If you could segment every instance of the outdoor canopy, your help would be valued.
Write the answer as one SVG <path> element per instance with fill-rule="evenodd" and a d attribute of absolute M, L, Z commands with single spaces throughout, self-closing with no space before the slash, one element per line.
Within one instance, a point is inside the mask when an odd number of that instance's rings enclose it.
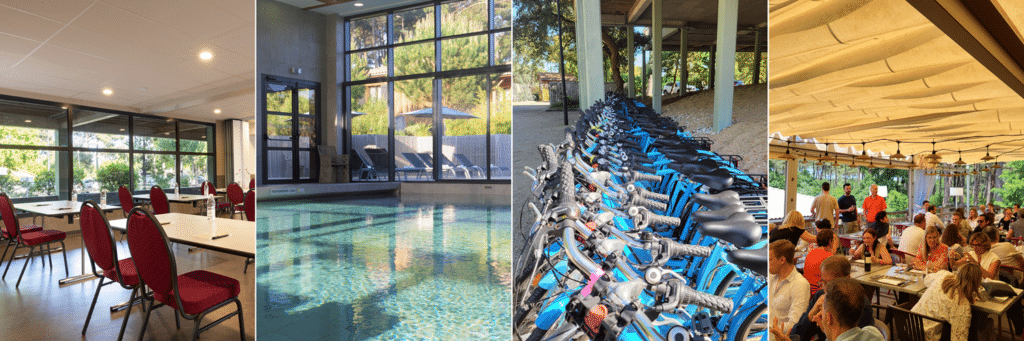
<path fill-rule="evenodd" d="M 964 0 L 857 0 L 823 1 L 798 0 L 794 1 L 771 1 L 770 43 L 771 47 L 769 131 L 780 136 L 793 136 L 862 149 L 861 142 L 870 150 L 921 156 L 931 154 L 933 140 L 944 162 L 957 161 L 959 149 L 964 162 L 979 163 L 984 155 L 998 156 L 1000 162 L 1024 159 L 1024 30 L 1024 2 L 1013 0 L 982 1 L 983 6 L 967 6 Z M 774 157 L 785 142 L 773 141 L 771 150 Z"/>

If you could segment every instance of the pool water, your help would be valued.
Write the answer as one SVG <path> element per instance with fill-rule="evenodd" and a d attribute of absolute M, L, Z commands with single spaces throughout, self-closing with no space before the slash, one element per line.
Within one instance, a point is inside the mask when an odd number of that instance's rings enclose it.
<path fill-rule="evenodd" d="M 455 340 L 506 339 L 510 338 L 511 262 L 511 211 L 509 206 L 476 206 L 439 203 L 405 202 L 395 196 L 338 200 L 300 200 L 259 203 L 257 225 L 257 324 L 261 340 Z"/>

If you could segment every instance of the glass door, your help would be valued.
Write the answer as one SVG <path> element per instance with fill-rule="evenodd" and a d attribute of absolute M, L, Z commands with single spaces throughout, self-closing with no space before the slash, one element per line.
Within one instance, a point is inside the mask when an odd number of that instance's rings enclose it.
<path fill-rule="evenodd" d="M 263 183 L 270 184 L 309 182 L 318 182 L 319 165 L 316 149 L 319 142 L 319 126 L 317 122 L 319 113 L 319 84 L 268 76 L 263 81 L 263 118 L 261 126 L 263 133 L 263 158 L 261 175 Z"/>

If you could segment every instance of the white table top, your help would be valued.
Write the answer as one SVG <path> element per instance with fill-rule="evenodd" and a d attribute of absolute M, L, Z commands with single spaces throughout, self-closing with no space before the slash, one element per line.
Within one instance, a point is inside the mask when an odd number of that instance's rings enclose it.
<path fill-rule="evenodd" d="M 37 202 L 14 204 L 15 209 L 40 215 L 47 216 L 58 216 L 79 214 L 84 201 L 74 202 L 67 200 Z M 111 205 L 100 206 L 101 210 L 106 211 L 119 210 L 121 206 Z"/>
<path fill-rule="evenodd" d="M 216 235 L 230 234 L 228 236 L 214 240 L 210 238 L 213 232 L 212 223 L 204 216 L 176 213 L 154 215 L 157 221 L 161 223 L 170 241 L 179 243 L 247 257 L 255 257 L 255 249 L 256 223 L 250 221 L 220 218 L 215 218 L 216 226 Z M 126 231 L 127 218 L 110 221 L 111 228 L 120 231 Z"/>
<path fill-rule="evenodd" d="M 1014 303 L 1021 298 L 1021 294 L 1024 290 L 1016 288 L 1013 288 L 1017 295 L 1018 296 L 1006 298 L 1005 301 L 1000 302 L 988 300 L 984 301 L 976 300 L 972 307 L 972 308 L 986 313 L 1000 315 L 1006 312 L 1007 309 Z"/>
<path fill-rule="evenodd" d="M 227 192 L 227 188 L 216 188 L 216 192 L 220 194 L 226 194 Z M 242 192 L 244 193 L 248 191 L 250 189 L 248 188 L 242 187 Z"/>
<path fill-rule="evenodd" d="M 206 196 L 202 195 L 190 194 L 186 194 L 176 195 L 172 193 L 166 193 L 167 198 L 169 202 L 178 202 L 185 203 L 198 202 L 206 200 Z M 138 194 L 133 196 L 134 199 L 145 200 L 151 200 L 150 194 Z"/>

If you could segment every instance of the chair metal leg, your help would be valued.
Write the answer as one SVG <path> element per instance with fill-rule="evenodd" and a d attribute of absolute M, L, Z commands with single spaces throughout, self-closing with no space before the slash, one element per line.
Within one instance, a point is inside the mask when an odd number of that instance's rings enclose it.
<path fill-rule="evenodd" d="M 143 339 L 150 315 L 152 311 L 152 304 L 151 304 L 149 309 L 145 309 L 146 302 L 145 297 L 143 301 L 144 310 L 146 310 L 146 312 L 142 329 L 140 332 L 139 336 L 138 341 L 142 341 Z M 155 304 L 155 300 L 153 303 Z"/>
<path fill-rule="evenodd" d="M 245 266 L 243 270 L 243 273 L 247 273 L 247 269 L 249 265 L 249 264 L 254 262 L 254 259 L 250 258 L 245 260 Z"/>
<path fill-rule="evenodd" d="M 123 338 L 127 322 L 131 313 L 132 306 L 133 304 L 129 304 L 128 309 L 125 314 L 119 334 L 118 341 L 121 341 Z M 137 287 L 132 289 L 131 296 L 129 302 L 133 302 L 136 296 L 136 292 L 141 288 Z M 145 304 L 143 298 L 143 306 Z"/>
<path fill-rule="evenodd" d="M 240 337 L 240 341 L 245 341 L 244 315 L 242 311 L 242 305 L 240 301 L 236 297 L 235 302 L 237 307 L 239 323 Z"/>
<path fill-rule="evenodd" d="M 198 340 L 201 326 L 200 324 L 201 322 L 201 317 L 197 317 L 195 320 L 194 324 L 194 328 L 192 340 L 194 341 Z"/>
<path fill-rule="evenodd" d="M 29 262 L 32 258 L 35 247 L 36 246 L 31 246 L 29 255 L 24 265 L 18 280 L 16 284 L 16 288 L 18 288 L 22 279 L 26 269 Z"/>
<path fill-rule="evenodd" d="M 0 256 L 0 263 L 2 263 L 6 258 L 7 252 L 9 249 L 9 248 L 14 240 L 9 239 L 6 244 L 4 252 L 2 256 L 1 258 Z M 12 254 L 12 261 L 14 256 Z"/>
<path fill-rule="evenodd" d="M 18 244 L 14 246 L 16 247 L 12 253 L 12 258 L 8 261 L 7 266 L 2 276 L 0 276 L 0 279 L 5 279 L 6 275 L 9 270 L 10 267 L 14 260 L 14 254 L 15 256 L 17 250 L 20 246 L 20 244 Z M 26 258 L 26 262 L 28 261 Z"/>
<path fill-rule="evenodd" d="M 51 247 L 52 243 L 48 243 L 46 245 L 47 251 L 48 263 L 50 264 L 51 270 L 52 268 L 52 258 Z"/>
<path fill-rule="evenodd" d="M 62 253 L 64 258 L 66 274 L 69 278 L 69 269 L 67 257 L 66 252 L 67 249 L 63 240 L 60 241 L 60 242 L 62 246 Z M 52 265 L 52 259 L 51 261 L 51 267 Z"/>
<path fill-rule="evenodd" d="M 180 329 L 180 326 L 179 313 L 176 309 L 174 312 L 175 316 L 175 321 L 177 330 L 178 329 Z"/>
<path fill-rule="evenodd" d="M 98 299 L 98 296 L 103 285 L 103 282 L 105 278 L 101 277 L 99 282 L 97 285 L 96 291 L 86 319 L 82 331 L 82 335 L 85 335 L 94 310 L 96 304 Z"/>

